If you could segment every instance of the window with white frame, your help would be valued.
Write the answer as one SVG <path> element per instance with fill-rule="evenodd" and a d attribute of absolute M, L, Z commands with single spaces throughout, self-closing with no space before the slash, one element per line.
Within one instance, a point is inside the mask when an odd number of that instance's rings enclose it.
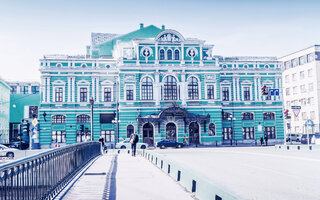
<path fill-rule="evenodd" d="M 305 120 L 307 119 L 307 113 L 306 112 L 302 112 L 302 119 Z"/>
<path fill-rule="evenodd" d="M 104 140 L 106 143 L 113 143 L 115 140 L 115 132 L 112 130 L 102 130 L 100 134 L 100 135 Z"/>
<path fill-rule="evenodd" d="M 305 93 L 306 91 L 306 89 L 305 85 L 300 85 L 300 91 L 301 93 Z"/>
<path fill-rule="evenodd" d="M 167 76 L 164 80 L 164 100 L 177 100 L 177 81 L 175 77 L 171 76 Z"/>
<path fill-rule="evenodd" d="M 207 99 L 214 99 L 214 85 L 207 85 Z"/>
<path fill-rule="evenodd" d="M 314 90 L 313 83 L 309 83 L 308 88 L 309 86 L 309 92 L 312 92 Z"/>
<path fill-rule="evenodd" d="M 312 75 L 313 71 L 312 69 L 308 69 L 308 77 L 312 77 L 313 73 Z"/>
<path fill-rule="evenodd" d="M 296 81 L 296 73 L 295 73 L 293 74 L 292 75 L 292 81 Z"/>
<path fill-rule="evenodd" d="M 289 75 L 286 75 L 285 77 L 285 81 L 287 84 L 290 80 L 289 79 Z"/>
<path fill-rule="evenodd" d="M 159 53 L 160 59 L 161 60 L 165 60 L 165 53 L 164 49 L 160 49 Z"/>
<path fill-rule="evenodd" d="M 66 143 L 66 131 L 52 131 L 52 144 L 59 143 Z"/>
<path fill-rule="evenodd" d="M 126 85 L 126 100 L 134 100 L 134 86 L 132 85 Z"/>
<path fill-rule="evenodd" d="M 229 101 L 230 100 L 229 97 L 229 87 L 222 87 L 222 101 Z"/>
<path fill-rule="evenodd" d="M 314 61 L 314 53 L 309 53 L 311 54 L 307 54 L 307 62 L 310 62 Z"/>
<path fill-rule="evenodd" d="M 253 120 L 254 118 L 254 114 L 250 112 L 245 112 L 247 113 L 242 113 L 242 120 Z"/>
<path fill-rule="evenodd" d="M 62 115 L 53 115 L 51 119 L 51 123 L 54 124 L 61 124 L 66 123 L 66 116 Z"/>
<path fill-rule="evenodd" d="M 175 60 L 179 60 L 180 58 L 180 53 L 178 49 L 177 48 L 174 52 L 174 58 Z"/>
<path fill-rule="evenodd" d="M 299 56 L 299 65 L 303 65 L 305 62 L 305 56 L 301 56 L 300 58 Z"/>
<path fill-rule="evenodd" d="M 302 98 L 301 100 L 300 98 L 301 105 L 306 105 L 306 98 Z"/>
<path fill-rule="evenodd" d="M 88 100 L 88 93 L 87 88 L 85 88 L 81 87 L 80 90 L 80 102 L 87 102 Z"/>
<path fill-rule="evenodd" d="M 269 139 L 275 139 L 276 137 L 275 127 L 274 126 L 272 127 L 264 127 L 264 136 L 265 136 Z"/>
<path fill-rule="evenodd" d="M 300 74 L 300 79 L 304 79 L 305 76 L 304 71 L 301 71 Z"/>
<path fill-rule="evenodd" d="M 153 100 L 153 83 L 151 78 L 149 77 L 145 77 L 144 79 L 143 77 L 141 88 L 141 99 L 144 100 Z"/>
<path fill-rule="evenodd" d="M 105 87 L 104 90 L 104 102 L 111 102 L 112 95 L 112 91 L 110 87 Z"/>
<path fill-rule="evenodd" d="M 243 139 L 245 140 L 250 139 L 254 139 L 254 127 L 244 127 L 242 128 L 243 132 Z"/>
<path fill-rule="evenodd" d="M 244 101 L 248 101 L 251 100 L 250 93 L 250 87 L 245 86 L 244 88 L 243 86 L 243 99 Z"/>
<path fill-rule="evenodd" d="M 173 50 L 169 49 L 167 51 L 167 60 L 172 60 L 172 51 Z"/>
<path fill-rule="evenodd" d="M 286 94 L 287 96 L 290 95 L 290 88 L 286 88 Z"/>
<path fill-rule="evenodd" d="M 293 94 L 297 94 L 298 92 L 298 87 L 296 86 L 294 87 L 293 88 Z"/>
<path fill-rule="evenodd" d="M 194 77 L 192 77 L 188 79 L 188 98 L 192 100 L 199 99 L 198 90 L 198 80 Z"/>
<path fill-rule="evenodd" d="M 63 102 L 63 88 L 61 87 L 56 87 L 55 90 L 55 102 Z"/>
<path fill-rule="evenodd" d="M 209 136 L 215 136 L 216 135 L 215 124 L 214 123 L 210 123 L 209 126 Z"/>
<path fill-rule="evenodd" d="M 310 119 L 313 120 L 315 119 L 315 111 L 310 111 Z"/>

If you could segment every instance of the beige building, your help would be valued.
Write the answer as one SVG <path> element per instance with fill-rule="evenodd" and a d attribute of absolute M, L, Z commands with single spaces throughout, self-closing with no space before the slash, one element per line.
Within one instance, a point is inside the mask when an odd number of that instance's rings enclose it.
<path fill-rule="evenodd" d="M 284 109 L 289 111 L 289 116 L 291 116 L 291 119 L 285 119 L 287 124 L 290 124 L 290 130 L 288 125 L 284 128 L 286 133 L 299 133 L 301 134 L 305 132 L 305 127 L 304 125 L 307 119 L 311 119 L 314 123 L 314 128 L 315 132 L 319 132 L 319 124 L 320 84 L 320 45 L 315 45 L 310 47 L 290 54 L 285 56 L 278 59 L 279 61 L 283 62 L 283 71 L 282 75 L 283 87 L 283 101 Z M 291 106 L 301 106 L 300 113 L 296 116 L 295 116 Z"/>

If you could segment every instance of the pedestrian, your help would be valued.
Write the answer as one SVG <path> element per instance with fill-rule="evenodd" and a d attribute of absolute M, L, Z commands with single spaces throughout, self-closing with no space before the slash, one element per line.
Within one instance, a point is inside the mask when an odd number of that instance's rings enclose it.
<path fill-rule="evenodd" d="M 101 149 L 102 153 L 103 153 L 105 145 L 104 144 L 104 140 L 101 136 L 99 139 L 99 141 L 101 144 Z"/>
<path fill-rule="evenodd" d="M 266 134 L 264 139 L 266 143 L 266 147 L 268 144 L 268 134 L 267 136 Z"/>
<path fill-rule="evenodd" d="M 263 139 L 264 140 L 262 136 L 260 137 L 261 147 L 263 143 Z"/>
<path fill-rule="evenodd" d="M 183 141 L 184 145 L 188 145 L 187 144 L 188 140 L 187 142 L 187 138 L 188 137 L 184 136 Z"/>
<path fill-rule="evenodd" d="M 130 139 L 131 146 L 132 152 L 132 156 L 135 156 L 136 154 L 136 144 L 138 143 L 139 139 L 139 138 L 136 132 L 135 132 L 131 134 Z"/>

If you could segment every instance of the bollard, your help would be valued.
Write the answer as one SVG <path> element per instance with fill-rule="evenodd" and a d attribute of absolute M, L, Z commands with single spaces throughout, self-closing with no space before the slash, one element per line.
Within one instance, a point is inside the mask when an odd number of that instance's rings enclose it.
<path fill-rule="evenodd" d="M 216 147 L 217 145 L 217 140 L 216 142 Z"/>
<path fill-rule="evenodd" d="M 196 192 L 196 181 L 194 180 L 192 180 L 192 192 Z"/>
<path fill-rule="evenodd" d="M 237 140 L 235 140 L 236 144 L 237 147 Z"/>
<path fill-rule="evenodd" d="M 309 150 L 312 150 L 312 146 L 309 146 Z"/>
<path fill-rule="evenodd" d="M 215 196 L 215 200 L 222 200 L 222 198 L 220 196 L 216 195 Z"/>
<path fill-rule="evenodd" d="M 158 160 L 156 156 L 156 163 L 155 163 L 157 166 L 157 160 Z"/>
<path fill-rule="evenodd" d="M 177 177 L 177 181 L 180 181 L 181 176 L 181 172 L 182 171 L 178 170 Z"/>
<path fill-rule="evenodd" d="M 289 148 L 291 147 L 287 146 L 287 150 L 289 150 Z"/>
<path fill-rule="evenodd" d="M 120 154 L 120 150 L 118 150 L 118 154 Z"/>
<path fill-rule="evenodd" d="M 163 167 L 163 160 L 161 160 L 161 170 Z"/>
<path fill-rule="evenodd" d="M 170 165 L 168 163 L 168 174 L 170 174 Z"/>
<path fill-rule="evenodd" d="M 297 146 L 297 149 L 300 150 L 300 146 Z"/>

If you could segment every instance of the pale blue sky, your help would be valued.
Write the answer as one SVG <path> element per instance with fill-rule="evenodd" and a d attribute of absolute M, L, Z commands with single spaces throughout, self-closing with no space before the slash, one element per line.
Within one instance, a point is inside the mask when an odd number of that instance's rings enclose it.
<path fill-rule="evenodd" d="M 303 0 L 299 1 L 293 0 L 289 1 L 273 0 L 264 1 L 252 0 L 222 0 L 218 1 L 212 0 L 179 0 L 175 1 L 163 0 L 156 1 L 148 0 L 119 0 L 115 1 L 105 0 L 53 0 L 30 0 L 18 1 L 0 0 L 0 43 L 1 77 L 10 81 L 40 81 L 39 60 L 43 54 L 84 54 L 86 45 L 90 44 L 90 32 L 126 33 L 139 28 L 139 24 L 144 22 L 145 26 L 152 24 L 159 27 L 163 24 L 168 28 L 177 30 L 186 37 L 196 37 L 215 45 L 213 54 L 225 56 L 275 56 L 279 57 L 315 44 L 320 44 L 320 28 L 319 24 L 320 14 L 320 1 Z"/>

